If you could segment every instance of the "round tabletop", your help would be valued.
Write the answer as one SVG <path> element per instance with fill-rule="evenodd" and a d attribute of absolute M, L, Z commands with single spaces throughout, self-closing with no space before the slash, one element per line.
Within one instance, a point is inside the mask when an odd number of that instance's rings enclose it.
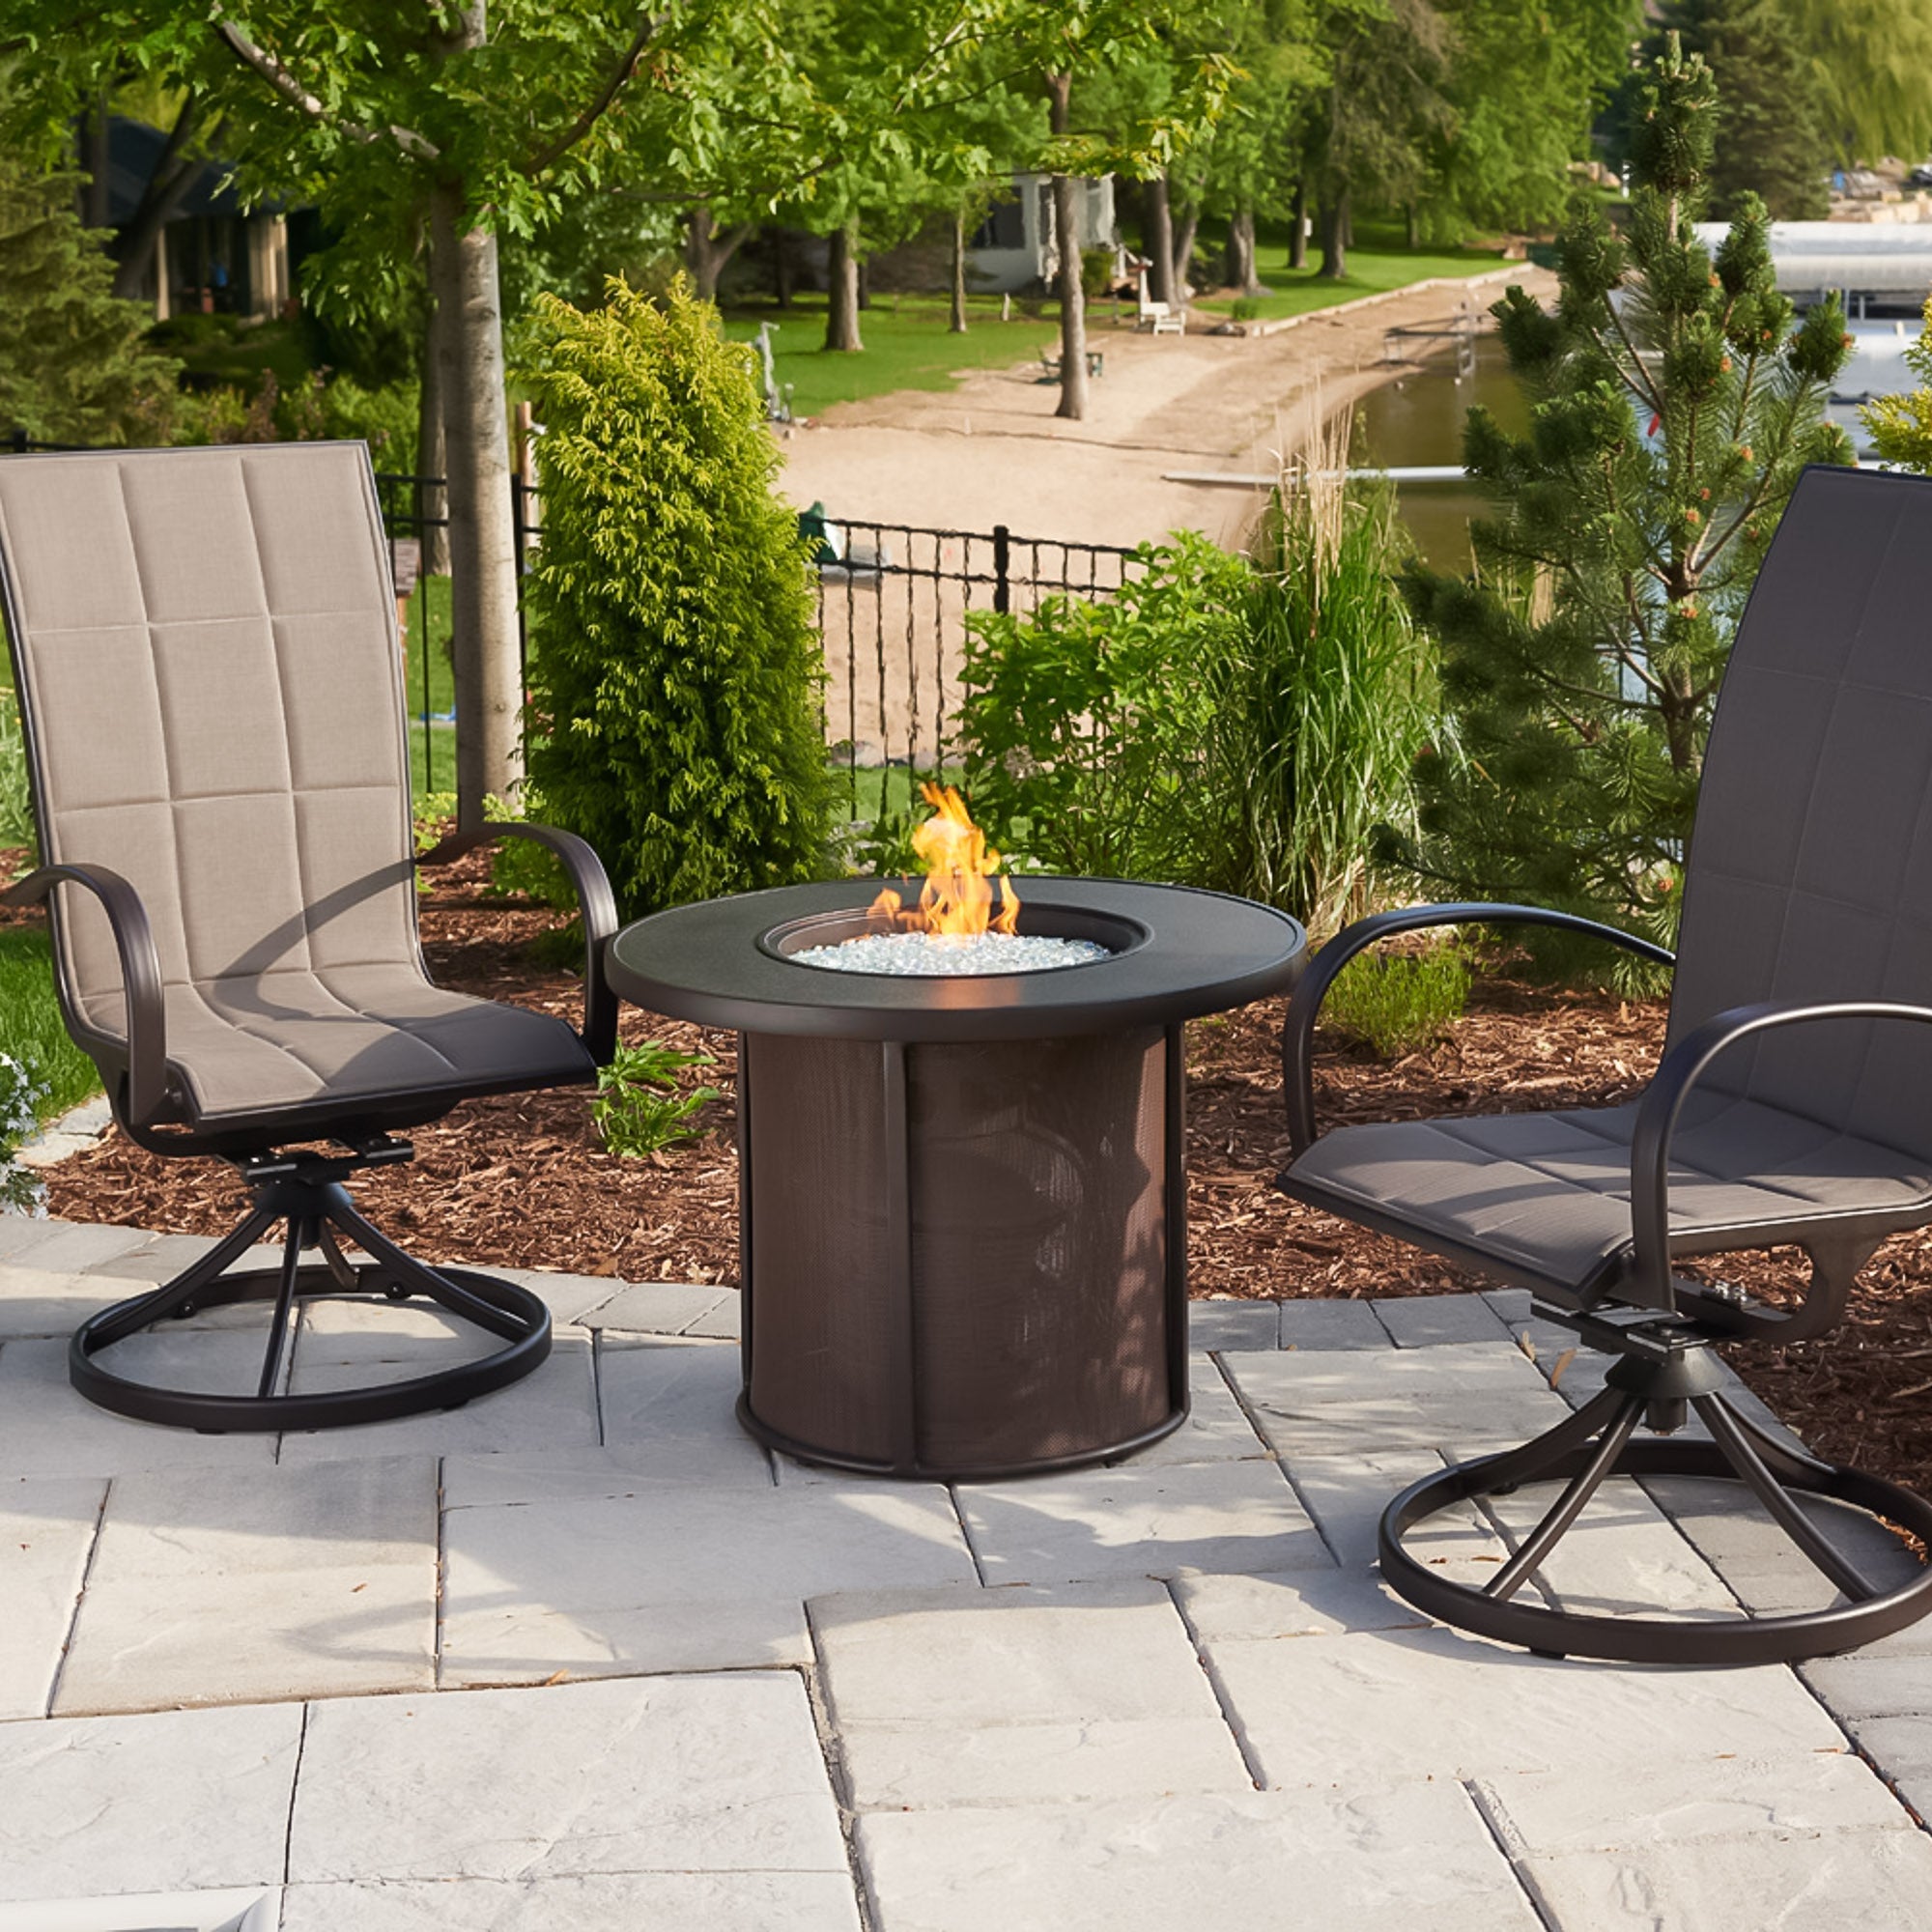
<path fill-rule="evenodd" d="M 1096 918 L 1131 935 L 1123 948 L 1101 961 L 1044 971 L 976 976 L 902 976 L 835 971 L 794 962 L 779 952 L 769 936 L 797 921 L 866 907 L 886 884 L 916 899 L 918 882 L 860 879 L 781 888 L 671 908 L 626 926 L 605 954 L 607 977 L 618 994 L 644 1009 L 744 1032 L 887 1040 L 952 1042 L 1058 1037 L 1173 1022 L 1235 1007 L 1293 986 L 1304 963 L 1305 932 L 1293 918 L 1250 900 L 1197 889 L 1104 879 L 1021 876 L 1022 921 Z"/>

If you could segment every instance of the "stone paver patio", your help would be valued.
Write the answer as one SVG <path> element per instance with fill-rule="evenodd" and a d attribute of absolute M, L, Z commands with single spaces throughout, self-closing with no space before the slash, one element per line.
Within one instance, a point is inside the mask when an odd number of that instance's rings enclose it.
<path fill-rule="evenodd" d="M 1157 1451 L 1114 1468 L 986 1486 L 895 1485 L 777 1463 L 735 1427 L 734 1294 L 537 1273 L 559 1323 L 556 1355 L 535 1378 L 459 1412 L 323 1435 L 215 1438 L 120 1422 L 68 1391 L 62 1338 L 87 1309 L 182 1266 L 185 1243 L 124 1230 L 0 1218 L 0 1932 L 1157 1932 L 1200 1924 L 1245 1932 L 1918 1932 L 1932 1917 L 1932 1845 L 1914 1812 L 1932 1804 L 1932 1627 L 1804 1669 L 1651 1670 L 1536 1660 L 1433 1626 L 1380 1591 L 1373 1566 L 1374 1520 L 1393 1489 L 1440 1462 L 1544 1427 L 1595 1385 L 1559 1332 L 1539 1329 L 1521 1296 L 1198 1306 L 1195 1419 Z M 1539 1587 L 1581 1607 L 1786 1608 L 1808 1579 L 1773 1530 L 1688 1481 L 1606 1493 Z M 430 1316 L 324 1306 L 298 1334 L 291 1377 L 308 1387 L 450 1345 Z M 1470 1577 L 1492 1572 L 1534 1508 L 1519 1496 L 1504 1516 L 1443 1523 L 1433 1559 Z M 225 1311 L 146 1343 L 152 1371 L 184 1377 L 255 1346 Z M 1866 1561 L 1900 1565 L 1903 1552 L 1868 1532 Z"/>

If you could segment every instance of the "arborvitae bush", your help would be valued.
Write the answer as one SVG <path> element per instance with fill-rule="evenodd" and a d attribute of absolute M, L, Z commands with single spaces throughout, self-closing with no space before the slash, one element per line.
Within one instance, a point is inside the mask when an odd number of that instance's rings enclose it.
<path fill-rule="evenodd" d="M 552 297 L 538 298 L 524 384 L 545 432 L 537 442 L 543 530 L 527 587 L 531 639 L 528 776 L 545 816 L 584 836 L 602 855 L 625 913 L 817 876 L 827 865 L 831 791 L 818 711 L 823 668 L 807 556 L 794 514 L 771 491 L 779 457 L 765 426 L 749 349 L 721 339 L 715 312 L 681 282 L 657 302 L 613 279 L 605 307 L 585 314 Z"/>

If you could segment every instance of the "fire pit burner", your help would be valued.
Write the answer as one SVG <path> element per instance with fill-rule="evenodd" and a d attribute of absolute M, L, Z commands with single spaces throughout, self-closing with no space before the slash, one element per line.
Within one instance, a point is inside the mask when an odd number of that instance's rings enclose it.
<path fill-rule="evenodd" d="M 763 1441 L 806 1460 L 871 1472 L 942 1479 L 985 1478 L 1111 1460 L 1168 1435 L 1187 1414 L 1181 1021 L 1286 988 L 1299 973 L 1304 934 L 1286 915 L 1226 895 L 1124 881 L 1029 879 L 1016 925 L 1021 936 L 1088 939 L 1107 954 L 1068 971 L 934 976 L 815 971 L 796 955 L 866 933 L 876 881 L 790 888 L 672 909 L 634 924 L 612 941 L 607 971 L 620 994 L 656 1011 L 738 1030 L 745 1427 Z"/>
<path fill-rule="evenodd" d="M 891 976 L 940 976 L 972 977 L 1006 973 L 1060 970 L 1111 957 L 1109 950 L 1090 940 L 991 931 L 968 936 L 904 931 L 870 933 L 836 944 L 805 949 L 789 955 L 796 963 L 825 970 L 870 973 Z"/>

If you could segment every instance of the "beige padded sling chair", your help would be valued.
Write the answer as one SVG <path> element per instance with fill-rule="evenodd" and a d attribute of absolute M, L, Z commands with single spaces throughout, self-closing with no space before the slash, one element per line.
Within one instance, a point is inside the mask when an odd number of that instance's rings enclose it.
<path fill-rule="evenodd" d="M 311 1429 L 452 1406 L 531 1372 L 550 1350 L 549 1315 L 539 1298 L 508 1281 L 412 1261 L 358 1214 L 342 1183 L 359 1167 L 411 1157 L 397 1132 L 438 1119 L 466 1096 L 589 1081 L 613 1047 L 615 1004 L 601 972 L 615 911 L 603 867 L 583 841 L 547 828 L 506 825 L 448 841 L 419 863 L 438 863 L 501 833 L 540 839 L 562 857 L 582 900 L 586 945 L 583 1030 L 540 1013 L 440 990 L 429 979 L 418 941 L 402 664 L 384 538 L 366 448 L 339 443 L 45 454 L 0 458 L 0 582 L 43 862 L 8 898 L 48 902 L 60 1006 L 71 1033 L 98 1064 L 119 1124 L 147 1149 L 225 1158 L 251 1190 L 251 1210 L 204 1260 L 159 1290 L 96 1314 L 74 1336 L 69 1358 L 73 1386 L 99 1405 L 144 1420 L 210 1431 Z M 378 1386 L 309 1394 L 288 1390 L 291 1316 L 305 1295 L 421 1296 L 502 1342 L 489 1356 Z M 115 1372 L 111 1345 L 171 1316 L 258 1297 L 271 1303 L 262 1367 L 252 1392 L 155 1388 Z M 280 1269 L 228 1271 L 278 1221 L 287 1223 Z"/>

